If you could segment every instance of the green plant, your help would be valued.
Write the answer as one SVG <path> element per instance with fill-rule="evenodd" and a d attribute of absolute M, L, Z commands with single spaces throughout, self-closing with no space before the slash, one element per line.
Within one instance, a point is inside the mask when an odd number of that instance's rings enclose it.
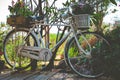
<path fill-rule="evenodd" d="M 8 8 L 11 14 L 10 16 L 17 15 L 18 16 L 22 16 L 26 17 L 31 16 L 33 15 L 32 11 L 29 10 L 27 6 L 28 5 L 26 5 L 21 1 L 17 1 L 19 2 L 16 2 L 14 6 L 9 6 L 9 8 Z"/>
<path fill-rule="evenodd" d="M 0 51 L 2 51 L 3 45 L 2 41 L 3 43 L 3 37 L 4 33 L 3 28 L 5 25 L 2 21 L 0 24 Z"/>
<path fill-rule="evenodd" d="M 112 77 L 116 80 L 120 80 L 120 75 L 119 77 L 120 71 L 120 27 L 115 28 L 114 30 L 110 31 L 104 35 L 106 36 L 106 37 L 109 41 L 111 45 L 111 51 L 110 52 L 102 53 L 100 54 L 103 56 L 104 60 L 105 64 L 104 62 L 105 67 L 104 65 L 104 69 L 106 73 L 106 74 Z"/>
<path fill-rule="evenodd" d="M 0 32 L 0 52 L 2 49 L 2 42 L 3 36 L 3 32 Z"/>
<path fill-rule="evenodd" d="M 70 5 L 72 12 L 72 13 L 76 15 L 81 14 L 93 14 L 94 10 L 94 7 L 91 5 L 86 3 L 82 3 L 74 2 L 74 3 Z"/>
<path fill-rule="evenodd" d="M 3 53 L 3 41 L 5 33 L 6 33 L 5 28 L 6 24 L 4 22 L 0 22 L 0 58 L 1 60 L 1 56 Z"/>

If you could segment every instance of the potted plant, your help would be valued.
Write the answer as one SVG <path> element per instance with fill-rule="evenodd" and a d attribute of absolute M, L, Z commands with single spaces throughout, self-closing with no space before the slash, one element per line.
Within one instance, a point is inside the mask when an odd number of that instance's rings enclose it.
<path fill-rule="evenodd" d="M 93 14 L 94 11 L 94 7 L 88 3 L 74 2 L 70 5 L 70 10 L 72 14 L 76 15 L 81 14 Z"/>
<path fill-rule="evenodd" d="M 8 18 L 7 19 L 7 23 L 12 26 L 21 25 L 21 24 L 25 24 L 30 21 L 25 21 L 28 20 L 28 17 L 33 15 L 32 11 L 30 11 L 26 5 L 25 5 L 23 1 L 18 0 L 15 4 L 12 4 L 12 6 L 9 6 L 8 9 L 10 12 L 10 14 Z"/>

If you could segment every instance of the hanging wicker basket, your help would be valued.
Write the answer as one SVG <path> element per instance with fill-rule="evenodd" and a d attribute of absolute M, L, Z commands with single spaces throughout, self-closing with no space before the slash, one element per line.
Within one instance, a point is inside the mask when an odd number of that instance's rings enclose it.
<path fill-rule="evenodd" d="M 23 16 L 13 16 L 8 18 L 7 19 L 7 23 L 11 26 L 16 27 L 21 26 L 22 27 L 26 27 L 27 26 L 28 27 L 30 21 L 25 17 Z"/>

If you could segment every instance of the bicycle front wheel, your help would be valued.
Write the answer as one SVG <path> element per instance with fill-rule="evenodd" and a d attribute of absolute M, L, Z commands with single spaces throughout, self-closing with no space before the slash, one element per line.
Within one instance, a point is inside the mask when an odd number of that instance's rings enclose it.
<path fill-rule="evenodd" d="M 24 39 L 27 35 L 29 30 L 27 29 L 17 28 L 19 29 L 14 29 L 7 34 L 5 38 L 3 43 L 5 43 L 3 45 L 4 57 L 6 61 L 10 66 L 10 67 L 14 68 L 18 70 L 26 69 L 26 68 L 30 67 L 31 59 L 26 57 L 24 57 L 20 55 L 17 54 L 18 48 L 20 46 L 24 44 L 22 43 L 26 43 L 23 45 L 28 46 L 37 46 L 37 42 L 34 36 L 30 33 L 31 34 L 27 37 L 26 42 Z"/>
<path fill-rule="evenodd" d="M 66 43 L 65 50 L 65 59 L 69 67 L 76 73 L 81 76 L 89 78 L 95 78 L 103 75 L 104 73 L 104 60 L 102 54 L 103 53 L 105 53 L 109 51 L 110 49 L 110 45 L 108 41 L 103 37 L 96 33 L 92 32 L 83 32 L 81 36 L 81 34 L 77 34 L 77 38 L 80 46 L 81 46 L 84 51 L 83 51 L 79 49 L 78 48 L 78 44 L 77 46 L 76 41 L 74 37 L 73 37 Z M 85 51 L 86 53 L 83 52 Z"/>

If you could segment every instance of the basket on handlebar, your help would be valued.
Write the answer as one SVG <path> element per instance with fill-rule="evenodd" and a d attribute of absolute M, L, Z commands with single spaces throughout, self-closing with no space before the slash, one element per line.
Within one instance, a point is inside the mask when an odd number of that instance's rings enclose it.
<path fill-rule="evenodd" d="M 90 26 L 90 15 L 88 14 L 81 14 L 77 15 L 71 16 L 73 17 L 69 19 L 72 19 L 70 21 L 72 26 L 77 29 L 88 29 Z"/>

